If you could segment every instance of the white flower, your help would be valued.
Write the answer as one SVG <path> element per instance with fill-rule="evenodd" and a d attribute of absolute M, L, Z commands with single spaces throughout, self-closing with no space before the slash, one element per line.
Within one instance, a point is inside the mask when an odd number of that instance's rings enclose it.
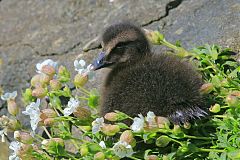
<path fill-rule="evenodd" d="M 149 111 L 147 114 L 146 121 L 150 123 L 156 122 L 155 121 L 155 117 L 156 117 L 154 113 L 155 112 Z"/>
<path fill-rule="evenodd" d="M 80 102 L 76 99 L 72 98 L 71 97 L 68 103 L 68 106 L 65 108 L 63 112 L 64 112 L 64 116 L 68 116 L 74 112 L 77 107 L 79 107 Z"/>
<path fill-rule="evenodd" d="M 96 120 L 92 122 L 92 133 L 94 134 L 100 131 L 101 128 L 104 124 L 104 118 L 102 117 L 100 118 L 96 118 Z"/>
<path fill-rule="evenodd" d="M 133 132 L 138 132 L 142 131 L 142 130 L 144 126 L 144 118 L 141 114 L 137 115 L 140 117 L 135 117 L 133 120 L 133 124 L 129 127 L 131 128 Z"/>
<path fill-rule="evenodd" d="M 77 61 L 79 60 L 75 60 L 74 63 L 75 70 L 80 74 L 83 75 L 88 75 L 89 79 L 92 79 L 94 75 L 93 71 L 92 70 L 93 67 L 92 64 L 89 64 L 86 68 L 86 63 L 85 61 L 81 59 L 82 60 Z"/>
<path fill-rule="evenodd" d="M 106 149 L 106 146 L 104 141 L 102 141 L 98 144 L 103 148 L 101 149 Z"/>
<path fill-rule="evenodd" d="M 2 129 L 4 130 L 0 130 L 1 142 L 5 142 L 5 135 L 7 135 L 7 128 Z"/>
<path fill-rule="evenodd" d="M 40 111 L 39 107 L 40 105 L 40 99 L 37 99 L 37 102 L 33 102 L 26 107 L 26 111 L 21 112 L 26 115 L 29 115 L 30 117 L 30 121 L 31 127 L 34 133 L 36 129 L 39 121 L 41 120 L 40 115 L 41 114 Z"/>
<path fill-rule="evenodd" d="M 121 158 L 125 157 L 129 157 L 134 153 L 132 148 L 131 145 L 130 146 L 127 142 L 123 141 L 121 141 L 117 142 L 113 147 L 113 150 L 115 154 Z"/>
<path fill-rule="evenodd" d="M 57 66 L 57 62 L 52 61 L 54 60 L 48 59 L 46 60 L 41 63 L 37 63 L 36 66 L 37 71 L 35 72 L 40 73 L 41 73 L 42 67 L 46 65 L 48 65 L 54 67 L 56 70 Z"/>
<path fill-rule="evenodd" d="M 20 159 L 17 155 L 17 154 L 21 147 L 21 143 L 17 141 L 14 141 L 10 143 L 9 148 L 14 151 L 13 152 L 9 157 L 9 160 L 20 160 Z"/>
<path fill-rule="evenodd" d="M 15 99 L 17 95 L 17 91 L 13 91 L 15 92 L 9 93 L 8 92 L 1 96 L 1 99 L 5 101 L 7 101 L 11 99 Z"/>

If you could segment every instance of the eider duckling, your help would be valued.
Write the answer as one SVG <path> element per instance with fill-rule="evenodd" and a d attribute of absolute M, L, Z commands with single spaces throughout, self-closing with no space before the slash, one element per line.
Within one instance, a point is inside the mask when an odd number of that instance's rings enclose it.
<path fill-rule="evenodd" d="M 102 36 L 102 51 L 97 59 L 93 63 L 94 69 L 97 70 L 106 67 L 110 67 L 111 70 L 106 79 L 103 88 L 100 106 L 100 113 L 103 117 L 107 113 L 116 110 L 123 112 L 134 117 L 141 113 L 141 114 L 146 115 L 148 111 L 153 111 L 158 116 L 168 117 L 174 124 L 181 124 L 187 122 L 192 119 L 199 118 L 207 114 L 204 108 L 204 102 L 199 90 L 203 83 L 200 75 L 193 68 L 193 66 L 174 55 L 166 54 L 155 54 L 151 52 L 149 43 L 142 29 L 130 23 L 120 23 L 111 26 L 106 29 Z"/>

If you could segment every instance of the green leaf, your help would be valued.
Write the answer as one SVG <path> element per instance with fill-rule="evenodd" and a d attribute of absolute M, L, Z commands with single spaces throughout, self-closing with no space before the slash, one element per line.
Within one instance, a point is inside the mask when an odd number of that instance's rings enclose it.
<path fill-rule="evenodd" d="M 89 151 L 92 153 L 96 153 L 100 151 L 102 151 L 102 149 L 100 145 L 95 143 L 89 143 L 88 146 Z"/>
<path fill-rule="evenodd" d="M 97 92 L 95 91 L 91 91 L 91 92 L 88 99 L 88 106 L 94 109 L 95 107 L 96 109 L 99 103 L 99 96 Z"/>
<path fill-rule="evenodd" d="M 117 125 L 122 129 L 128 129 L 129 128 L 126 124 L 122 123 L 116 123 L 116 125 Z"/>

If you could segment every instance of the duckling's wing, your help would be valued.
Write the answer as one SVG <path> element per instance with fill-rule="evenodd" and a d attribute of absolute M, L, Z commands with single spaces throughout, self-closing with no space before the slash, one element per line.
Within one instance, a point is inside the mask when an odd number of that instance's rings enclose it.
<path fill-rule="evenodd" d="M 180 123 L 188 121 L 193 118 L 200 117 L 206 114 L 204 110 L 204 102 L 202 97 L 198 91 L 202 84 L 201 78 L 191 65 L 182 61 L 176 57 L 168 55 L 156 55 L 152 57 L 147 57 L 143 60 L 123 68 L 114 69 L 114 72 L 110 73 L 106 82 L 106 91 L 103 98 L 102 105 L 102 114 L 116 110 L 124 112 L 132 116 L 136 116 L 140 113 L 145 114 L 149 111 L 153 111 L 156 115 L 163 116 L 167 116 L 175 123 Z"/>

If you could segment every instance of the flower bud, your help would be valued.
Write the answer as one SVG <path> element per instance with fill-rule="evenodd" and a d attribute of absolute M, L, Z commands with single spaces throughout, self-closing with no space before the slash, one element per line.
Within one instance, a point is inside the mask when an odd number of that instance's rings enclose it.
<path fill-rule="evenodd" d="M 171 140 L 168 136 L 163 135 L 161 136 L 158 138 L 157 137 L 156 144 L 159 148 L 160 147 L 166 147 L 169 143 Z"/>
<path fill-rule="evenodd" d="M 120 137 L 120 141 L 124 141 L 131 145 L 133 148 L 136 144 L 136 140 L 134 138 L 133 134 L 131 130 L 127 130 L 123 132 Z"/>
<path fill-rule="evenodd" d="M 240 96 L 238 91 L 234 91 L 236 92 L 233 92 L 226 97 L 226 102 L 227 102 L 229 106 L 236 107 L 240 105 Z"/>
<path fill-rule="evenodd" d="M 55 111 L 55 110 L 49 108 L 41 110 L 41 113 L 40 117 L 43 121 L 44 120 L 48 118 L 54 118 L 58 116 L 56 112 Z"/>
<path fill-rule="evenodd" d="M 174 125 L 173 132 L 173 133 L 177 135 L 182 133 L 181 127 L 178 125 Z"/>
<path fill-rule="evenodd" d="M 19 112 L 19 108 L 16 103 L 15 100 L 8 100 L 7 103 L 7 107 L 8 111 L 11 115 L 16 116 Z"/>
<path fill-rule="evenodd" d="M 167 155 L 163 155 L 162 160 L 170 160 L 168 156 Z"/>
<path fill-rule="evenodd" d="M 58 70 L 58 74 L 63 75 L 67 74 L 65 73 L 68 72 L 66 67 L 61 65 Z"/>
<path fill-rule="evenodd" d="M 21 128 L 21 124 L 18 120 L 14 119 L 10 119 L 8 125 L 8 129 L 14 131 L 19 130 Z"/>
<path fill-rule="evenodd" d="M 33 138 L 29 133 L 25 132 L 15 131 L 14 133 L 14 137 L 16 140 L 25 144 L 32 144 L 33 142 Z"/>
<path fill-rule="evenodd" d="M 10 120 L 7 116 L 4 115 L 0 117 L 0 126 L 7 126 L 9 124 Z"/>
<path fill-rule="evenodd" d="M 82 107 L 77 107 L 73 113 L 75 117 L 76 117 L 81 120 L 88 120 L 91 116 L 91 112 L 88 108 Z"/>
<path fill-rule="evenodd" d="M 61 82 L 68 82 L 70 79 L 70 73 L 65 66 L 60 66 L 58 70 L 58 80 Z"/>
<path fill-rule="evenodd" d="M 32 91 L 32 96 L 39 98 L 44 98 L 47 94 L 47 90 L 41 87 L 39 87 L 37 88 Z"/>
<path fill-rule="evenodd" d="M 218 113 L 221 109 L 220 105 L 219 104 L 215 104 L 209 108 L 209 111 L 213 113 Z"/>
<path fill-rule="evenodd" d="M 35 87 L 37 87 L 41 86 L 41 81 L 40 83 L 41 78 L 41 74 L 36 74 L 38 75 L 33 76 L 31 80 L 31 85 Z"/>
<path fill-rule="evenodd" d="M 32 95 L 32 89 L 31 88 L 27 88 L 25 91 L 25 93 L 24 91 L 22 95 L 23 99 L 22 97 L 24 103 L 27 104 L 31 103 L 33 98 Z"/>
<path fill-rule="evenodd" d="M 103 152 L 97 152 L 94 156 L 94 160 L 105 160 L 105 156 Z"/>
<path fill-rule="evenodd" d="M 145 29 L 146 30 L 144 30 L 146 35 L 148 39 L 152 44 L 156 44 L 157 45 L 161 44 L 161 43 L 164 39 L 164 35 L 162 34 L 158 31 L 154 31 Z"/>
<path fill-rule="evenodd" d="M 44 121 L 44 125 L 47 126 L 53 126 L 54 122 L 55 124 L 55 119 L 53 118 L 46 118 Z"/>
<path fill-rule="evenodd" d="M 146 160 L 159 160 L 159 157 L 155 155 L 148 155 L 146 158 Z"/>
<path fill-rule="evenodd" d="M 60 82 L 58 80 L 54 79 L 50 81 L 50 85 L 51 89 L 55 91 L 60 90 L 62 86 Z"/>
<path fill-rule="evenodd" d="M 75 74 L 74 81 L 74 85 L 77 87 L 81 87 L 85 85 L 86 84 L 88 80 L 88 76 L 86 75 L 77 74 L 76 76 Z"/>
<path fill-rule="evenodd" d="M 112 136 L 116 134 L 116 133 L 120 131 L 120 127 L 117 125 L 105 124 L 104 126 L 103 124 L 102 131 L 103 133 L 108 136 Z"/>
<path fill-rule="evenodd" d="M 88 152 L 88 147 L 86 145 L 82 145 L 80 148 L 80 152 L 81 156 L 86 156 L 87 155 L 89 151 Z"/>
<path fill-rule="evenodd" d="M 157 124 L 159 128 L 169 128 L 170 124 L 170 122 L 167 118 L 159 116 L 156 117 Z"/>
<path fill-rule="evenodd" d="M 114 112 L 109 112 L 111 113 L 107 113 L 104 117 L 105 119 L 109 121 L 113 121 L 113 122 L 118 120 L 118 114 Z"/>
<path fill-rule="evenodd" d="M 213 89 L 214 88 L 212 83 L 205 83 L 207 84 L 203 84 L 200 89 L 200 92 L 203 94 L 209 94 Z"/>
<path fill-rule="evenodd" d="M 52 77 L 46 74 L 40 74 L 40 80 L 41 86 L 45 86 L 49 84 L 49 83 L 52 78 Z"/>
<path fill-rule="evenodd" d="M 45 65 L 41 68 L 41 72 L 51 77 L 56 73 L 55 68 L 53 66 L 49 65 Z"/>
<path fill-rule="evenodd" d="M 64 143 L 63 139 L 59 138 L 53 138 L 49 139 L 46 139 L 42 141 L 42 148 L 48 151 L 50 153 L 55 151 L 52 151 L 53 148 L 56 149 L 56 146 L 63 147 L 65 146 Z"/>
<path fill-rule="evenodd" d="M 179 148 L 179 150 L 180 152 L 185 153 L 189 151 L 189 149 L 187 145 L 185 145 Z"/>
<path fill-rule="evenodd" d="M 189 122 L 185 122 L 184 125 L 185 130 L 186 129 L 190 129 L 191 128 L 191 124 Z"/>
<path fill-rule="evenodd" d="M 231 94 L 235 96 L 240 98 L 240 91 L 233 91 Z"/>
<path fill-rule="evenodd" d="M 26 160 L 30 160 L 34 158 L 31 156 L 33 149 L 32 145 L 28 144 L 21 144 L 21 146 L 17 153 L 17 156 L 22 159 Z"/>

